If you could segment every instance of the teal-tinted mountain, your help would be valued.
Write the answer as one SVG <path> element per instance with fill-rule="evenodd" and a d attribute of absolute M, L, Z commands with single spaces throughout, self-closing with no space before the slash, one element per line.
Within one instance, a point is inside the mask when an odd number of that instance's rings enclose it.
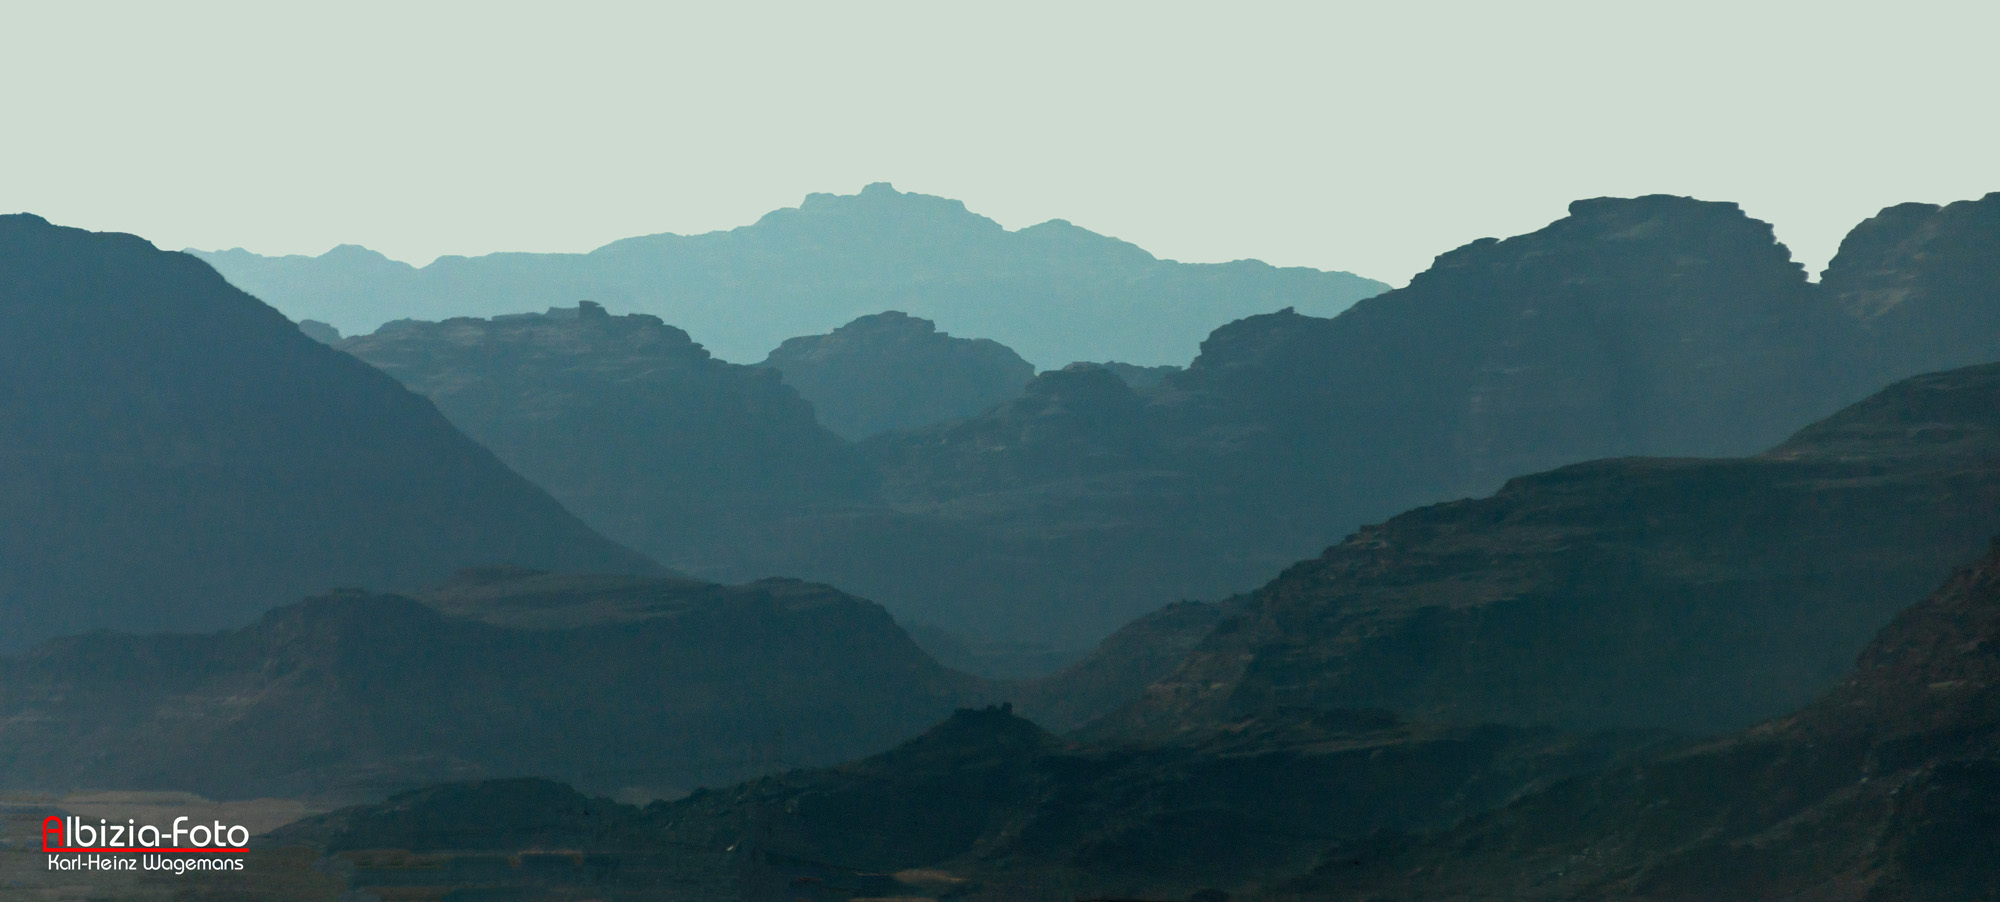
<path fill-rule="evenodd" d="M 826 333 L 860 316 L 894 308 L 935 322 L 946 332 L 998 340 L 1042 368 L 1107 357 L 1144 365 L 1185 363 L 1204 334 L 1221 322 L 1289 306 L 1328 316 L 1388 286 L 1347 273 L 1276 267 L 1249 260 L 1218 264 L 1187 264 L 1159 259 L 1133 245 L 1057 220 L 1011 231 L 945 197 L 903 193 L 878 182 L 856 195 L 812 194 L 798 207 L 773 211 L 751 226 L 699 235 L 660 234 L 617 241 L 587 254 L 502 253 L 478 257 L 443 257 L 419 269 L 356 246 L 342 246 L 318 257 L 263 257 L 240 250 L 200 254 L 236 284 L 296 318 L 328 322 L 347 334 L 366 333 L 388 320 L 486 317 L 593 299 L 614 309 L 655 315 L 686 330 L 723 359 L 754 363 L 789 337 Z"/>
<path fill-rule="evenodd" d="M 785 382 L 812 403 L 820 422 L 842 437 L 856 441 L 882 432 L 926 426 L 972 416 L 1019 395 L 1036 370 L 1007 346 L 991 340 L 954 337 L 938 331 L 932 322 L 895 311 L 861 317 L 827 334 L 790 338 L 772 352 L 761 365 L 781 371 Z"/>
<path fill-rule="evenodd" d="M 847 443 L 815 422 L 813 408 L 774 371 L 718 361 L 684 332 L 647 314 L 614 316 L 597 303 L 585 302 L 575 307 L 486 319 L 460 318 L 438 322 L 399 321 L 336 345 L 430 398 L 452 422 L 600 530 L 675 566 L 702 569 L 703 555 L 745 530 L 807 512 L 867 502 L 874 476 Z"/>
<path fill-rule="evenodd" d="M 1844 240 L 1818 286 L 1841 310 L 1860 323 L 1871 358 L 1866 364 L 1878 379 L 1889 379 L 2000 360 L 2000 191 L 1977 200 L 1938 205 L 1910 203 L 1890 207 L 1856 227 Z"/>
<path fill-rule="evenodd" d="M 1871 390 L 1851 321 L 1817 292 L 1768 227 L 1729 204 L 1660 196 L 1578 202 L 1568 217 L 1528 236 L 1480 241 L 1444 255 L 1408 286 L 1366 300 L 1329 320 L 1290 310 L 1249 317 L 1215 329 L 1191 364 L 1141 393 L 1111 369 L 1087 364 L 1043 373 L 1019 397 L 967 420 L 872 437 L 860 449 L 880 472 L 887 511 L 788 524 L 778 541 L 736 545 L 739 562 L 717 576 L 793 573 L 858 591 L 909 617 L 973 634 L 1090 642 L 1167 600 L 1221 597 L 1248 589 L 1355 530 L 1416 505 L 1491 493 L 1511 477 L 1604 456 L 1753 454 Z"/>
<path fill-rule="evenodd" d="M 18 648 L 46 637 L 96 628 L 204 630 L 251 621 L 268 606 L 344 585 L 409 588 L 442 580 L 459 568 L 490 564 L 632 572 L 657 571 L 658 564 L 601 536 L 449 424 L 431 403 L 379 371 L 310 338 L 280 313 L 230 285 L 198 258 L 157 250 L 139 237 L 58 227 L 31 215 L 0 216 L 0 648 Z"/>
<path fill-rule="evenodd" d="M 944 669 L 922 653 L 880 607 L 822 586 L 779 580 L 729 587 L 682 579 L 554 574 L 489 567 L 412 597 L 350 590 L 275 608 L 252 625 L 215 634 L 138 634 L 102 631 L 58 639 L 0 661 L 0 783 L 10 790 L 181 790 L 216 798 L 301 797 L 352 802 L 439 780 L 525 776 L 555 777 L 597 792 L 673 797 L 697 786 L 725 784 L 782 768 L 836 763 L 893 746 L 986 692 L 981 682 Z"/>
<path fill-rule="evenodd" d="M 1171 674 L 1148 687 L 1141 701 L 1097 728 L 1120 735 L 1173 735 L 1278 707 L 1381 708 L 1427 722 L 1544 724 L 1576 729 L 1661 728 L 1693 733 L 1724 732 L 1793 710 L 1835 684 L 1876 630 L 1982 548 L 1985 537 L 2000 531 L 2000 364 L 1907 379 L 1753 457 L 1737 459 L 1626 458 L 1596 461 L 1514 479 L 1492 497 L 1423 507 L 1370 527 L 1289 570 L 1235 606 Z"/>
<path fill-rule="evenodd" d="M 2000 551 L 1955 576 L 1933 596 L 1897 617 L 1866 649 L 1845 680 L 1799 712 L 1662 760 L 1556 785 L 1453 830 L 1425 837 L 1387 835 L 1331 848 L 1313 874 L 1269 895 L 1285 899 L 1488 899 L 1641 902 L 1723 899 L 1757 902 L 1906 900 L 1910 902 L 1974 902 L 2000 899 Z"/>

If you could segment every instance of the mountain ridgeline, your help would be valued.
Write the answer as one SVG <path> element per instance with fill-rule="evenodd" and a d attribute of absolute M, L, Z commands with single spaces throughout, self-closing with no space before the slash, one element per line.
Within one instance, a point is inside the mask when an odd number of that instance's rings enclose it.
<path fill-rule="evenodd" d="M 175 635 L 98 632 L 55 640 L 0 662 L 0 760 L 7 760 L 4 789 L 49 791 L 101 788 L 197 792 L 213 798 L 298 797 L 334 802 L 364 800 L 439 780 L 542 774 L 599 792 L 673 797 L 699 785 L 725 784 L 785 767 L 839 762 L 890 746 L 985 693 L 982 682 L 942 668 L 920 651 L 880 607 L 822 586 L 779 580 L 729 587 L 676 578 L 552 574 L 513 568 L 483 568 L 411 597 L 349 590 L 275 608 L 250 626 L 218 633 Z"/>
<path fill-rule="evenodd" d="M 137 237 L 61 228 L 26 214 L 0 217 L 0 625 L 0 649 L 16 649 L 50 636 L 112 626 L 132 630 L 205 629 L 248 622 L 271 605 L 343 585 L 406 589 L 444 579 L 459 567 L 495 564 L 616 572 L 658 572 L 657 564 L 604 538 L 450 425 L 432 404 L 374 368 L 310 339 L 276 311 L 228 284 L 208 266 L 185 254 L 161 252 Z"/>
<path fill-rule="evenodd" d="M 821 422 L 841 437 L 856 441 L 882 432 L 926 426 L 972 416 L 1019 395 L 1036 370 L 1007 347 L 989 339 L 956 338 L 939 332 L 931 322 L 892 311 L 859 318 L 826 335 L 790 338 L 772 352 L 761 365 L 781 371 L 784 381 L 812 403 Z"/>
<path fill-rule="evenodd" d="M 1001 400 L 962 419 L 874 433 L 849 451 L 820 452 L 834 478 L 793 506 L 767 504 L 712 479 L 717 528 L 671 531 L 602 518 L 590 496 L 607 490 L 535 462 L 616 454 L 638 462 L 615 490 L 643 497 L 657 481 L 694 483 L 707 465 L 603 430 L 544 430 L 497 421 L 528 418 L 536 388 L 474 420 L 439 392 L 440 406 L 473 436 L 512 435 L 495 450 L 604 530 L 675 566 L 728 582 L 780 573 L 836 584 L 883 602 L 900 617 L 985 639 L 1084 646 L 1168 599 L 1223 597 L 1249 588 L 1366 524 L 1418 505 L 1491 493 L 1512 477 L 1586 460 L 1624 456 L 1737 456 L 1752 454 L 1901 376 L 2000 356 L 2000 332 L 1982 320 L 1999 274 L 1978 250 L 2000 240 L 2000 195 L 1945 207 L 1894 208 L 1855 230 L 1821 284 L 1811 284 L 1769 227 L 1732 205 L 1665 196 L 1577 201 L 1567 217 L 1529 235 L 1476 242 L 1445 254 L 1409 284 L 1324 319 L 1289 310 L 1247 317 L 1215 329 L 1185 370 L 1078 364 L 1037 375 L 1015 394 L 964 391 L 951 412 Z M 782 346 L 767 362 L 825 406 L 819 418 L 853 434 L 945 415 L 944 405 L 898 421 L 882 411 L 919 408 L 879 385 L 943 395 L 974 385 L 975 360 L 1004 358 L 890 315 Z M 438 364 L 407 382 L 421 391 L 477 392 L 517 383 L 533 364 L 458 358 L 440 332 L 397 327 L 405 340 L 428 335 Z M 572 393 L 579 399 L 629 390 L 611 370 L 595 371 L 586 342 L 547 351 L 578 356 L 564 367 L 601 383 Z M 342 345 L 408 378 L 410 369 L 360 339 Z M 855 405 L 865 397 L 882 408 L 862 419 Z M 783 456 L 749 441 L 740 453 Z M 751 416 L 717 407 L 716 422 Z"/>
<path fill-rule="evenodd" d="M 1058 220 L 1012 231 L 950 199 L 907 193 L 878 182 L 853 195 L 811 194 L 799 207 L 776 210 L 748 227 L 697 235 L 663 234 L 619 240 L 587 254 L 496 254 L 472 258 L 447 256 L 419 269 L 357 246 L 343 246 L 318 257 L 263 257 L 244 251 L 196 252 L 237 285 L 297 318 L 324 321 L 351 335 L 402 318 L 488 317 L 591 298 L 617 310 L 657 315 L 691 333 L 727 361 L 754 362 L 786 338 L 826 332 L 859 316 L 895 309 L 934 321 L 950 333 L 996 339 L 1043 368 L 1104 356 L 1146 365 L 1183 363 L 1214 324 L 1291 305 L 1326 316 L 1389 286 L 1346 273 L 1271 266 L 1255 261 L 1194 265 L 1159 259 L 1132 245 Z"/>
<path fill-rule="evenodd" d="M 682 567 L 701 567 L 701 558 L 689 550 L 710 548 L 710 542 L 817 509 L 843 509 L 868 499 L 874 476 L 849 445 L 815 422 L 813 407 L 780 381 L 779 372 L 718 361 L 684 332 L 646 314 L 614 316 L 593 302 L 574 307 L 485 319 L 461 318 L 435 323 L 400 321 L 336 345 L 429 397 L 454 424 L 607 534 Z"/>

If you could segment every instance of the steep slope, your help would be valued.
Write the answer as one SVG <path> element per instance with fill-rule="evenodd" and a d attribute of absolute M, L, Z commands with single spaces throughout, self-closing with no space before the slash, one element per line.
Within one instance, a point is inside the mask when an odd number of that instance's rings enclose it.
<path fill-rule="evenodd" d="M 1853 229 L 1822 277 L 1820 288 L 1840 307 L 1864 326 L 1874 358 L 1868 363 L 1884 381 L 1926 372 L 2000 360 L 2000 191 L 1976 201 L 1964 201 L 1942 206 L 1910 203 L 1890 207 Z"/>
<path fill-rule="evenodd" d="M 1170 598 L 1217 598 L 1246 590 L 1367 523 L 1420 504 L 1490 493 L 1511 476 L 1606 456 L 1751 454 L 1865 393 L 1854 367 L 1856 327 L 1820 299 L 1768 227 L 1729 204 L 1659 197 L 1579 201 L 1567 217 L 1537 232 L 1501 241 L 1483 240 L 1446 254 L 1407 287 L 1369 299 L 1329 320 L 1287 311 L 1249 317 L 1214 330 L 1191 365 L 1140 395 L 1108 369 L 1089 365 L 1043 373 L 1016 399 L 966 421 L 870 438 L 861 451 L 882 470 L 889 513 L 786 524 L 781 543 L 738 545 L 739 562 L 718 575 L 786 572 L 851 588 L 908 615 L 967 633 L 1087 643 Z"/>
<path fill-rule="evenodd" d="M 1894 620 L 1863 653 L 1848 679 L 1799 713 L 1653 764 L 1562 784 L 1443 835 L 1334 849 L 1314 875 L 1280 895 L 1313 898 L 1477 898 L 1605 900 L 1880 900 L 1958 902 L 2000 899 L 2000 547 Z"/>
<path fill-rule="evenodd" d="M 774 580 L 734 588 L 674 579 L 564 575 L 500 569 L 472 572 L 419 600 L 349 591 L 275 609 L 252 627 L 195 636 L 102 633 L 59 639 L 0 664 L 0 762 L 6 788 L 53 791 L 77 788 L 187 790 L 218 798 L 306 796 L 338 800 L 370 797 L 436 780 L 522 775 L 554 776 L 597 791 L 671 796 L 697 785 L 738 780 L 784 766 L 833 763 L 890 746 L 984 691 L 978 681 L 944 670 L 924 655 L 879 607 L 822 586 Z"/>
<path fill-rule="evenodd" d="M 1057 220 L 1012 232 L 946 198 L 902 193 L 879 182 L 854 195 L 810 194 L 799 207 L 778 210 L 743 228 L 692 236 L 665 234 L 620 240 L 587 254 L 496 254 L 475 258 L 443 257 L 419 270 L 359 247 L 343 246 L 322 256 L 266 258 L 240 250 L 200 254 L 235 283 L 297 318 L 321 319 L 352 335 L 399 318 L 440 319 L 510 313 L 588 296 L 617 309 L 651 313 L 688 330 L 725 360 L 753 362 L 788 337 L 826 332 L 859 316 L 895 308 L 936 322 L 949 333 L 992 337 L 1043 368 L 1108 357 L 1143 364 L 1182 363 L 1214 324 L 1290 305 L 1327 316 L 1388 286 L 1346 273 L 1274 267 L 1255 261 L 1190 265 L 1155 258 L 1141 249 Z"/>
<path fill-rule="evenodd" d="M 925 426 L 974 415 L 1016 396 L 1035 374 L 1035 368 L 1005 346 L 992 340 L 956 338 L 938 331 L 930 321 L 893 311 L 858 318 L 828 334 L 789 338 L 760 364 L 781 371 L 784 381 L 812 403 L 820 422 L 845 439 L 858 440 L 883 432 Z"/>
<path fill-rule="evenodd" d="M 337 345 L 429 397 L 452 422 L 603 532 L 677 566 L 702 568 L 702 548 L 774 518 L 866 499 L 870 473 L 845 442 L 814 423 L 813 409 L 771 371 L 717 361 L 684 332 L 647 315 L 614 316 L 587 300 L 576 307 L 482 319 L 462 318 L 436 323 L 401 321 Z"/>
<path fill-rule="evenodd" d="M 1582 464 L 1514 480 L 1493 497 L 1421 508 L 1370 528 L 1285 572 L 1214 630 L 1173 675 L 1149 687 L 1147 698 L 1106 728 L 1145 734 L 1219 722 L 1280 704 L 1330 708 L 1379 707 L 1429 721 L 1666 728 L 1704 733 L 1732 729 L 1794 709 L 1833 684 L 1876 629 L 1979 548 L 1973 537 L 2000 532 L 2000 364 L 1908 379 L 1809 428 L 1766 454 L 1739 460 L 1618 459 Z"/>
<path fill-rule="evenodd" d="M 603 538 L 457 431 L 426 401 L 358 361 L 315 342 L 273 309 L 232 287 L 198 259 L 157 250 L 137 237 L 56 227 L 32 215 L 0 216 L 0 648 L 17 648 L 47 636 L 109 626 L 131 629 L 199 629 L 246 622 L 274 601 L 343 585 L 407 587 L 443 579 L 458 567 L 504 563 L 553 568 L 647 571 L 658 565 Z"/>

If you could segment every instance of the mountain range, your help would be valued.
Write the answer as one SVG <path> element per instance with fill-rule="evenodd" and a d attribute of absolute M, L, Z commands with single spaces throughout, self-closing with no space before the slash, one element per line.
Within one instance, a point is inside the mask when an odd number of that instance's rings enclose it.
<path fill-rule="evenodd" d="M 183 791 L 226 800 L 274 796 L 335 803 L 367 800 L 435 781 L 535 774 L 642 800 L 745 779 L 784 767 L 835 763 L 886 748 L 991 691 L 978 680 L 942 668 L 921 652 L 879 607 L 823 586 L 776 580 L 729 587 L 676 578 L 559 574 L 513 568 L 482 568 L 412 597 L 348 590 L 274 608 L 248 627 L 205 634 L 90 633 L 49 641 L 0 663 L 0 789 L 66 792 L 87 789 Z"/>
<path fill-rule="evenodd" d="M 1221 322 L 1290 305 L 1327 316 L 1389 286 L 1347 273 L 1276 267 L 1249 260 L 1217 264 L 1188 264 L 1159 259 L 1128 243 L 1057 220 L 1012 231 L 950 199 L 907 193 L 878 182 L 853 195 L 812 194 L 798 207 L 773 211 L 751 226 L 698 235 L 663 234 L 623 239 L 586 254 L 501 253 L 477 257 L 445 256 L 419 269 L 358 246 L 344 245 L 317 257 L 264 257 L 239 249 L 196 253 L 240 287 L 299 319 L 321 320 L 348 334 L 365 333 L 390 320 L 486 317 L 594 300 L 619 311 L 652 314 L 686 330 L 724 360 L 755 363 L 789 337 L 825 333 L 860 316 L 892 309 L 934 321 L 949 333 L 999 340 L 1041 368 L 1108 358 L 1146 365 L 1185 363 L 1203 334 Z"/>
<path fill-rule="evenodd" d="M 430 402 L 378 370 L 308 338 L 281 314 L 233 287 L 197 258 L 158 250 L 138 237 L 62 228 L 25 214 L 0 217 L 0 649 L 17 649 L 46 637 L 114 626 L 128 630 L 207 629 L 250 622 L 271 605 L 345 585 L 406 589 L 446 579 L 456 568 L 492 564 L 607 572 L 658 573 L 660 565 L 601 536 L 451 425 Z"/>

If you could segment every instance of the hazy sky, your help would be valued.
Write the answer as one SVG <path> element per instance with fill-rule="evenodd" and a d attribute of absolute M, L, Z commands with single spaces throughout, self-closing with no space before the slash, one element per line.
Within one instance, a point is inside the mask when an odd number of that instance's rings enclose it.
<path fill-rule="evenodd" d="M 1892 202 L 1961 200 L 2000 189 L 2000 3 L 1628 3 L 1134 4 L 369 3 L 0 5 L 0 210 L 28 210 L 65 224 L 140 233 L 160 245 L 313 254 L 352 241 L 419 264 L 444 253 L 588 249 L 621 236 L 730 228 L 817 191 L 852 193 L 871 180 L 958 199 L 1012 228 L 1059 217 L 1181 260 L 1249 258 L 1354 271 L 1400 284 L 1438 253 L 1477 237 L 1525 232 L 1558 217 L 1574 197 L 1668 192 L 1741 202 L 1817 273 L 1850 225 Z"/>

